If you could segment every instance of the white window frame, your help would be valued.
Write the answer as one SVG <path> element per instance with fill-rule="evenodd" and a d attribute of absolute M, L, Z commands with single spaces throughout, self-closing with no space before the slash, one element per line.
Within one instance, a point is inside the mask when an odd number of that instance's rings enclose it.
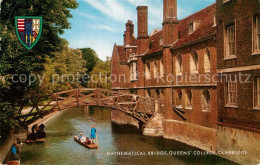
<path fill-rule="evenodd" d="M 195 22 L 191 22 L 191 24 L 190 22 L 188 26 L 189 28 L 189 34 L 192 34 L 195 30 Z"/>
<path fill-rule="evenodd" d="M 237 81 L 228 79 L 226 83 L 225 81 L 225 103 L 226 107 L 232 107 L 236 108 L 238 107 L 237 90 Z"/>
<path fill-rule="evenodd" d="M 253 43 L 252 45 L 253 47 L 253 55 L 258 54 L 260 54 L 260 29 L 257 28 L 259 28 L 258 24 L 260 24 L 260 14 L 256 15 L 254 15 L 253 18 L 253 27 L 252 31 L 253 35 L 252 33 L 253 39 L 252 38 Z"/>
<path fill-rule="evenodd" d="M 253 87 L 254 91 L 253 97 L 254 99 L 254 109 L 256 110 L 260 110 L 260 76 L 256 76 L 255 78 L 254 76 L 254 89 Z"/>
<path fill-rule="evenodd" d="M 234 22 L 227 24 L 224 26 L 224 54 L 225 54 L 224 58 L 226 59 L 230 59 L 237 58 L 236 53 L 236 25 L 235 20 Z M 234 50 L 233 55 L 230 51 L 231 49 L 231 45 L 233 44 L 234 46 Z M 233 31 L 233 35 L 229 34 Z"/>

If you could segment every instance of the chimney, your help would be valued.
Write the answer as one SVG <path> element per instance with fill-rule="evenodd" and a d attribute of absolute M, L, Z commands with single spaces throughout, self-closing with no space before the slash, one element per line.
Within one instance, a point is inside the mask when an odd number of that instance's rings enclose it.
<path fill-rule="evenodd" d="M 138 21 L 137 19 L 138 25 L 138 38 L 147 38 L 148 36 L 148 7 L 146 6 L 138 6 L 137 9 L 137 17 Z"/>
<path fill-rule="evenodd" d="M 131 45 L 132 41 L 132 36 L 134 33 L 134 25 L 131 20 L 128 20 L 126 24 L 125 23 L 126 27 L 126 31 L 124 33 L 124 45 Z"/>
<path fill-rule="evenodd" d="M 163 0 L 163 23 L 164 37 L 163 35 L 164 41 L 164 45 L 169 45 L 173 43 L 174 41 L 178 39 L 177 25 L 179 21 L 178 22 L 177 15 L 177 0 Z"/>

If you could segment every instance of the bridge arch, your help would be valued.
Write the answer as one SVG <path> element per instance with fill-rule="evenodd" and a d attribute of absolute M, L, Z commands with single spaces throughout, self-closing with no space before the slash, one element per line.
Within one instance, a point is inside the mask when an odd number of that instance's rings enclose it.
<path fill-rule="evenodd" d="M 129 94 L 121 92 L 104 89 L 92 88 L 79 88 L 81 89 L 76 89 L 54 93 L 50 97 L 49 101 L 44 103 L 39 104 L 39 98 L 37 101 L 33 101 L 31 106 L 28 110 L 29 113 L 23 114 L 21 109 L 17 118 L 17 119 L 21 125 L 26 126 L 30 124 L 30 121 L 33 121 L 33 119 L 39 118 L 58 110 L 61 111 L 66 109 L 70 109 L 74 107 L 93 106 L 98 106 L 105 107 L 120 111 L 138 120 L 144 124 L 148 123 L 153 117 L 156 113 L 160 113 L 161 109 L 161 102 L 163 101 L 158 98 L 141 97 L 137 95 L 133 94 Z M 29 121 L 28 118 L 32 118 Z"/>

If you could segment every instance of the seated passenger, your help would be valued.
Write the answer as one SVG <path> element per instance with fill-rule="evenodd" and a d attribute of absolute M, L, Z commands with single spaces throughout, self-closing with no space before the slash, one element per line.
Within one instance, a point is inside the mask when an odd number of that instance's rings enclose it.
<path fill-rule="evenodd" d="M 87 137 L 85 143 L 85 144 L 90 145 L 91 144 L 91 140 L 90 142 L 89 137 Z"/>
<path fill-rule="evenodd" d="M 41 124 L 39 127 L 39 128 L 36 133 L 36 137 L 39 138 L 46 138 L 46 134 L 44 128 L 45 128 L 44 124 Z"/>
<path fill-rule="evenodd" d="M 81 131 L 79 137 L 78 135 L 78 140 L 81 140 L 83 137 L 83 133 Z"/>

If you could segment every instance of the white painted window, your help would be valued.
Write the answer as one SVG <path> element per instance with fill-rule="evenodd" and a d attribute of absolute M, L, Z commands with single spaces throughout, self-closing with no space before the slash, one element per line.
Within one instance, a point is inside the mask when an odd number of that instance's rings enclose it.
<path fill-rule="evenodd" d="M 192 54 L 191 52 L 190 63 L 190 69 L 191 73 L 198 73 L 198 55 L 196 51 L 195 50 Z"/>
<path fill-rule="evenodd" d="M 210 58 L 210 52 L 208 48 L 207 48 L 204 55 L 204 66 L 205 72 L 210 72 L 211 67 Z"/>
<path fill-rule="evenodd" d="M 189 24 L 189 34 L 193 33 L 195 30 L 195 24 L 196 23 L 192 22 L 190 23 Z"/>
<path fill-rule="evenodd" d="M 254 17 L 254 21 L 253 32 L 253 45 L 254 53 L 260 53 L 260 15 L 258 15 Z"/>
<path fill-rule="evenodd" d="M 254 86 L 254 106 L 255 108 L 260 110 L 260 77 L 255 77 Z"/>
<path fill-rule="evenodd" d="M 182 62 L 182 56 L 180 53 L 178 56 L 177 54 L 175 65 L 176 74 L 178 75 L 182 74 L 182 69 L 183 71 L 182 67 L 183 69 Z"/>
<path fill-rule="evenodd" d="M 235 33 L 235 24 L 231 24 L 231 25 L 226 26 L 225 31 L 225 58 L 230 58 L 235 57 L 235 50 L 236 52 L 235 41 L 236 38 Z"/>
<path fill-rule="evenodd" d="M 226 83 L 225 94 L 226 92 L 226 105 L 229 106 L 236 106 L 237 104 L 237 83 L 236 79 L 232 80 L 233 79 L 229 79 Z"/>

